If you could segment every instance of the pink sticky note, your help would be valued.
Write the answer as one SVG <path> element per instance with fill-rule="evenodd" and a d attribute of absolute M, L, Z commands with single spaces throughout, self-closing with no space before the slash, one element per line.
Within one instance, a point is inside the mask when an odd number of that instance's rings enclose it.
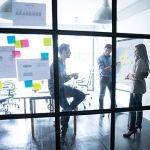
<path fill-rule="evenodd" d="M 21 57 L 21 52 L 19 51 L 12 51 L 12 56 L 16 58 L 17 57 Z"/>
<path fill-rule="evenodd" d="M 25 40 L 21 40 L 21 43 L 22 47 L 29 47 L 29 43 L 28 39 L 23 39 Z"/>

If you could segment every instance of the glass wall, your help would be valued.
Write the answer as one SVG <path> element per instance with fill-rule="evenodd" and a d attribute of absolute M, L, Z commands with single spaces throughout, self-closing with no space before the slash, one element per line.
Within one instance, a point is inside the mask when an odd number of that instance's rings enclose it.
<path fill-rule="evenodd" d="M 25 147 L 28 149 L 36 149 L 40 148 L 45 150 L 50 149 L 70 149 L 75 148 L 80 150 L 85 149 L 108 149 L 112 150 L 129 148 L 136 149 L 138 144 L 140 147 L 149 145 L 144 138 L 148 139 L 149 112 L 150 108 L 149 101 L 149 75 L 142 84 L 146 84 L 146 90 L 142 94 L 142 106 L 138 107 L 129 105 L 131 102 L 131 91 L 132 85 L 135 80 L 126 80 L 126 76 L 133 71 L 135 61 L 135 45 L 140 44 L 145 44 L 148 56 L 150 59 L 149 45 L 150 41 L 149 28 L 149 4 L 148 0 L 143 1 L 129 0 L 103 0 L 42 0 L 44 1 L 36 0 L 2 0 L 0 3 L 0 94 L 1 97 L 0 102 L 0 123 L 3 131 L 1 132 L 4 136 L 0 139 L 4 149 L 19 148 Z M 103 107 L 100 107 L 100 100 L 99 96 L 102 85 L 100 82 L 100 74 L 99 57 L 104 54 L 106 44 L 112 45 L 112 52 L 109 51 L 109 69 L 111 81 L 110 90 L 112 91 L 111 95 L 107 87 L 103 94 Z M 122 137 L 128 130 L 130 113 L 143 111 L 143 119 L 142 130 L 143 134 L 141 137 L 138 129 L 136 134 L 137 140 L 135 144 L 127 138 Z M 64 85 L 69 87 L 69 91 L 77 91 L 77 95 L 73 92 L 71 96 L 66 89 L 61 88 L 62 84 L 60 74 L 67 75 Z M 67 118 L 65 144 L 61 140 L 63 124 L 62 119 Z M 22 141 L 20 146 L 17 147 L 17 141 L 11 143 L 6 147 L 5 142 L 10 138 L 16 137 Z M 67 44 L 67 52 L 61 56 L 60 47 L 63 44 Z M 102 12 L 108 12 L 110 18 L 101 19 L 99 13 Z M 52 84 L 53 96 L 49 89 L 49 84 L 51 78 Z M 23 132 L 22 138 L 19 132 L 17 132 L 17 136 L 12 135 L 16 131 Z M 72 105 L 67 110 L 65 105 Z M 52 73 L 50 69 L 53 63 Z M 133 92 L 132 96 L 138 94 Z M 20 125 L 24 128 L 21 131 Z M 30 143 L 30 147 L 27 140 L 28 138 Z M 60 66 L 60 56 L 62 62 Z M 67 100 L 68 104 L 64 105 Z M 99 21 L 95 19 L 99 17 Z M 78 101 L 74 102 L 75 98 Z M 17 125 L 17 130 L 14 125 Z"/>
<path fill-rule="evenodd" d="M 12 119 L 2 120 L 0 121 L 1 127 L 0 135 L 1 139 L 0 141 L 1 143 L 1 149 L 32 149 L 30 148 L 37 149 L 49 149 L 49 147 L 53 150 L 57 149 L 56 148 L 55 141 L 55 126 L 53 126 L 53 124 L 52 120 L 54 119 L 53 117 L 49 118 L 43 118 L 45 117 L 41 118 L 35 119 L 36 127 L 35 125 L 34 132 L 35 139 L 39 139 L 35 142 L 31 142 L 33 139 L 31 134 L 31 130 L 30 119 Z M 40 129 L 40 131 L 44 131 L 46 133 L 42 134 L 40 133 L 38 129 Z M 50 134 L 46 134 L 47 131 Z M 10 141 L 9 144 L 6 142 Z"/>
<path fill-rule="evenodd" d="M 31 110 L 29 106 L 30 102 L 28 99 L 38 97 L 40 93 L 39 103 L 44 103 L 42 112 L 49 112 L 52 100 L 49 100 L 49 91 L 47 82 L 49 78 L 49 66 L 52 62 L 53 58 L 53 51 L 52 44 L 53 46 L 52 36 L 48 35 L 20 34 L 1 34 L 0 58 L 0 62 L 1 62 L 0 66 L 2 70 L 0 74 L 0 91 L 2 98 L 7 98 L 6 96 L 10 97 L 12 100 L 5 105 L 11 114 L 17 113 L 30 113 Z M 47 96 L 47 99 L 43 102 L 43 96 Z M 11 108 L 16 107 L 16 110 Z M 24 110 L 24 112 L 21 111 Z"/>
<path fill-rule="evenodd" d="M 102 1 L 96 0 L 92 1 L 80 0 L 62 0 L 64 1 L 58 0 L 58 28 L 62 30 L 71 30 L 88 31 L 92 31 L 111 32 L 112 30 L 112 20 L 110 19 L 111 17 L 112 7 L 111 2 L 112 4 L 112 0 L 107 1 Z M 108 9 L 110 13 L 110 16 L 107 16 L 108 14 L 106 14 L 106 16 L 101 11 L 101 9 L 105 9 L 104 6 L 107 6 L 107 11 Z M 104 22 L 103 18 L 106 18 L 110 20 L 108 22 Z M 104 23 L 99 23 L 99 22 L 103 22 Z M 101 21 L 100 19 L 101 17 Z"/>
<path fill-rule="evenodd" d="M 150 31 L 146 29 L 150 28 L 149 27 L 149 20 L 148 22 L 150 15 L 150 2 L 147 0 L 143 1 L 139 1 L 135 0 L 127 1 L 120 0 L 118 1 L 117 2 L 117 10 L 118 8 L 117 15 L 117 32 L 120 33 L 127 33 L 144 34 L 150 34 Z"/>
<path fill-rule="evenodd" d="M 110 135 L 110 120 L 106 118 L 100 117 L 98 116 L 100 115 L 90 115 L 80 116 L 81 115 L 77 116 L 76 115 L 77 123 L 75 127 L 74 120 L 74 116 L 70 116 L 70 121 L 69 126 L 66 137 L 67 142 L 67 146 L 66 144 L 61 144 L 61 149 L 67 149 L 67 148 L 71 149 L 84 150 L 85 148 L 90 149 L 94 149 L 98 150 L 99 148 L 104 149 L 109 149 L 110 145 L 110 139 L 109 141 Z M 89 124 L 89 126 L 87 129 L 87 125 Z M 85 129 L 87 130 L 82 130 Z M 108 115 L 107 113 L 106 115 Z M 83 121 L 84 119 L 84 123 Z M 83 144 L 80 144 L 81 143 Z"/>
<path fill-rule="evenodd" d="M 0 3 L 0 27 L 3 28 L 21 28 L 40 29 L 51 29 L 52 27 L 52 11 L 51 0 L 42 0 L 44 1 L 36 0 L 20 0 L 22 1 L 16 0 L 2 0 Z"/>
<path fill-rule="evenodd" d="M 59 36 L 58 39 L 59 47 L 63 44 L 69 44 L 70 51 L 70 55 L 65 61 L 66 69 L 66 73 L 67 75 L 71 75 L 73 73 L 78 73 L 78 77 L 77 79 L 73 78 L 70 79 L 64 84 L 72 88 L 78 89 L 79 90 L 86 94 L 85 98 L 79 106 L 80 110 L 88 110 L 99 109 L 99 97 L 100 85 L 101 87 L 100 83 L 100 73 L 98 61 L 99 57 L 104 54 L 104 48 L 106 44 L 111 44 L 111 38 L 107 37 L 101 37 L 81 36 Z M 109 91 L 106 91 L 106 96 L 104 100 L 104 108 L 110 108 L 111 102 L 110 95 Z M 60 53 L 58 57 L 60 58 Z"/>
<path fill-rule="evenodd" d="M 149 121 L 150 119 L 148 115 L 150 113 L 149 110 L 146 110 L 142 112 L 144 117 L 143 116 L 141 131 L 138 127 L 134 137 L 134 134 L 131 135 L 130 138 L 124 138 L 123 135 L 125 133 L 127 133 L 129 121 L 129 114 L 128 112 L 120 113 L 116 113 L 116 117 L 115 132 L 115 145 L 116 149 L 119 149 L 121 147 L 123 149 L 132 149 L 134 150 L 139 149 L 143 149 L 144 146 L 144 149 L 148 149 L 149 141 L 147 140 L 150 136 L 148 132 L 147 132 L 149 128 L 150 124 Z M 131 113 L 133 113 L 132 110 Z"/>
<path fill-rule="evenodd" d="M 127 38 L 118 38 L 117 42 L 116 59 L 117 64 L 116 67 L 116 100 L 119 108 L 120 107 L 128 107 L 129 104 L 130 94 L 132 91 L 133 86 L 134 82 L 133 80 L 127 80 L 126 77 L 129 73 L 134 74 L 134 67 L 136 59 L 135 54 L 135 47 L 139 44 L 144 44 L 146 48 L 147 52 L 148 58 L 150 58 L 149 52 L 149 48 L 150 44 L 149 45 L 150 40 L 148 39 Z M 144 78 L 146 85 L 146 91 L 143 95 L 143 105 L 149 105 L 149 83 L 149 77 L 145 78 Z M 120 101 L 120 94 L 124 95 Z M 140 70 L 141 72 L 144 67 L 143 65 L 142 68 Z M 142 84 L 139 85 L 142 86 Z"/>

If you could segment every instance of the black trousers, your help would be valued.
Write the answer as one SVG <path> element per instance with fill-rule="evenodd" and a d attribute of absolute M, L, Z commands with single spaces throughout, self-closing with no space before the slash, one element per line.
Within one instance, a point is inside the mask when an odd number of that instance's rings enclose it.
<path fill-rule="evenodd" d="M 110 77 L 100 77 L 100 87 L 99 102 L 99 108 L 102 109 L 103 109 L 103 103 L 106 90 L 107 87 L 108 89 L 110 94 L 110 98 L 111 100 L 112 88 L 112 81 Z"/>
<path fill-rule="evenodd" d="M 142 126 L 142 122 L 143 112 L 141 111 L 131 111 L 129 114 L 129 130 L 133 131 L 135 129 L 135 125 L 138 125 L 140 127 Z M 130 97 L 129 107 L 134 107 L 141 108 L 142 106 L 142 96 L 144 95 L 140 94 L 132 93 L 131 92 Z"/>
<path fill-rule="evenodd" d="M 63 111 L 71 111 L 75 109 L 85 98 L 85 94 L 81 91 L 77 89 L 64 85 L 64 87 L 63 85 L 60 91 L 60 105 L 63 109 Z M 61 118 L 61 126 L 62 124 L 61 131 L 61 135 L 64 136 L 65 136 L 66 132 L 67 132 L 68 124 L 70 117 L 71 116 L 64 116 L 62 117 Z M 69 98 L 69 97 L 73 98 L 73 100 L 70 104 L 67 99 L 68 98 Z"/>

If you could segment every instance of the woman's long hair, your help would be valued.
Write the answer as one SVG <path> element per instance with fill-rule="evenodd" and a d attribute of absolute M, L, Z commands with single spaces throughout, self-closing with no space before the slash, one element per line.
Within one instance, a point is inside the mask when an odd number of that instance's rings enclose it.
<path fill-rule="evenodd" d="M 139 44 L 134 47 L 137 49 L 137 50 L 139 54 L 139 57 L 145 61 L 145 66 L 146 72 L 149 72 L 149 61 L 146 48 L 144 44 Z"/>

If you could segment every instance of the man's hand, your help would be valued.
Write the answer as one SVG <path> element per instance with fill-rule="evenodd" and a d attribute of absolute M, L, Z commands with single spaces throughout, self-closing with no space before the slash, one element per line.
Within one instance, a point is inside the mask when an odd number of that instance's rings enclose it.
<path fill-rule="evenodd" d="M 74 73 L 70 74 L 70 77 L 76 79 L 78 78 L 78 73 Z"/>
<path fill-rule="evenodd" d="M 130 73 L 124 78 L 127 80 L 131 80 L 133 77 L 134 76 Z"/>
<path fill-rule="evenodd" d="M 108 66 L 104 68 L 105 71 L 109 71 L 110 73 L 111 69 L 111 66 Z"/>

